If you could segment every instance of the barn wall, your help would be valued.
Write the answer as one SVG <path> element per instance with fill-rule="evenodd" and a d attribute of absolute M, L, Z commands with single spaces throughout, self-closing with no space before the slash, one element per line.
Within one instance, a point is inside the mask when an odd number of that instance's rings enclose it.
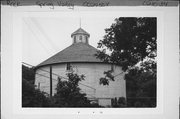
<path fill-rule="evenodd" d="M 111 98 L 120 97 L 126 97 L 126 90 L 124 77 L 124 73 L 121 68 L 122 67 L 117 66 L 113 66 L 114 71 L 113 75 L 115 75 L 115 81 L 110 81 L 109 85 L 105 86 L 99 84 L 99 79 L 104 76 L 103 72 L 109 70 L 113 67 L 109 64 L 91 63 L 71 63 L 71 67 L 72 66 L 74 72 L 80 75 L 83 74 L 85 75 L 85 80 L 80 82 L 79 87 L 81 88 L 82 92 L 86 93 L 88 98 L 93 99 L 94 99 L 95 96 L 97 100 L 98 98 L 99 104 L 100 104 L 105 106 L 110 105 L 110 100 Z M 40 83 L 40 90 L 41 90 L 48 93 L 50 92 L 49 85 L 49 78 L 47 78 L 50 74 L 49 75 L 50 67 L 48 66 L 44 66 L 46 67 L 42 67 L 35 72 L 37 73 L 36 76 L 35 85 L 39 85 L 37 84 Z M 58 76 L 54 75 L 55 74 L 62 75 L 60 76 L 66 77 L 66 73 L 68 73 L 68 71 L 66 71 L 66 64 L 59 64 L 55 65 L 52 65 L 53 79 L 53 94 L 56 92 L 55 87 L 56 89 L 57 79 Z M 40 76 L 42 75 L 48 76 L 46 77 Z"/>

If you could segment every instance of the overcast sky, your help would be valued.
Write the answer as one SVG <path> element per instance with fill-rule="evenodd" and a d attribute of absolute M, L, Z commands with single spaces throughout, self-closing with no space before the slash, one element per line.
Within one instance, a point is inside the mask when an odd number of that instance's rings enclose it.
<path fill-rule="evenodd" d="M 97 44 L 100 39 L 105 35 L 105 28 L 109 28 L 114 21 L 114 19 L 119 17 L 118 15 L 114 14 L 109 15 L 105 14 L 100 14 L 98 13 L 96 14 L 89 12 L 78 13 L 80 12 L 73 13 L 69 12 L 65 14 L 62 13 L 58 14 L 58 17 L 29 17 L 25 17 L 23 20 L 23 41 L 22 58 L 23 62 L 25 62 L 35 66 L 37 65 L 48 58 L 72 44 L 71 33 L 72 33 L 77 30 L 80 26 L 80 18 L 81 20 L 81 28 L 82 28 L 90 34 L 89 44 L 97 48 Z"/>

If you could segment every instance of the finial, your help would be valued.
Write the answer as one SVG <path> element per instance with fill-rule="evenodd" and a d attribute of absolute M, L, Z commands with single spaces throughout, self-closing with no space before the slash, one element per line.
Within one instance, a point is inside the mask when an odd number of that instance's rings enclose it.
<path fill-rule="evenodd" d="M 80 19 L 80 29 L 81 27 L 81 17 Z"/>

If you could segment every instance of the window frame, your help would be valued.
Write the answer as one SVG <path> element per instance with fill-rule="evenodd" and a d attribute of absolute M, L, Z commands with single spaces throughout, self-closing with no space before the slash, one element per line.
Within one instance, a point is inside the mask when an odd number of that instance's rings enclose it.
<path fill-rule="evenodd" d="M 82 39 L 83 39 L 81 34 L 79 37 L 79 39 L 82 43 Z"/>
<path fill-rule="evenodd" d="M 74 36 L 74 37 L 73 40 L 74 38 L 74 43 L 76 43 L 76 36 Z"/>
<path fill-rule="evenodd" d="M 66 70 L 69 71 L 70 71 L 72 66 L 70 65 L 72 64 L 68 63 L 66 65 Z"/>

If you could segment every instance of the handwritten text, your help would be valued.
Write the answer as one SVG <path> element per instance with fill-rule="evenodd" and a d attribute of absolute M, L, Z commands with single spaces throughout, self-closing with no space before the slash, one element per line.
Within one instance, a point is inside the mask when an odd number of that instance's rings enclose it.
<path fill-rule="evenodd" d="M 20 6 L 20 2 L 15 0 L 7 0 L 7 5 L 14 6 L 15 7 Z"/>
<path fill-rule="evenodd" d="M 167 6 L 168 4 L 168 2 L 167 1 L 157 0 L 145 0 L 143 3 L 143 5 L 152 6 Z"/>
<path fill-rule="evenodd" d="M 49 6 L 50 9 L 54 9 L 56 5 L 57 6 L 65 6 L 69 8 L 70 9 L 74 9 L 74 4 L 68 1 L 55 1 L 55 3 L 51 1 L 52 2 L 38 1 L 35 3 L 42 8 L 44 6 Z"/>
<path fill-rule="evenodd" d="M 102 7 L 109 6 L 110 3 L 108 2 L 91 2 L 85 1 L 87 2 L 83 2 L 82 6 L 83 4 L 83 6 L 92 7 Z"/>

